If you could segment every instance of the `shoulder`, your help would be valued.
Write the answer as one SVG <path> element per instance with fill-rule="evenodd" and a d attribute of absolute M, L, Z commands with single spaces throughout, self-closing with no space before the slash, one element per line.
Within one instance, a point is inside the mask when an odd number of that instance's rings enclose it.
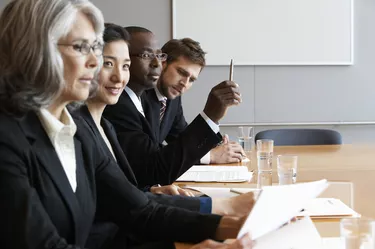
<path fill-rule="evenodd" d="M 13 137 L 17 137 L 21 136 L 22 132 L 22 129 L 20 125 L 21 122 L 27 122 L 29 126 L 35 124 L 39 121 L 36 115 L 32 119 L 28 118 L 29 114 L 28 113 L 23 115 L 24 116 L 17 117 L 11 116 L 6 114 L 0 113 L 0 140 L 5 140 L 5 138 Z"/>

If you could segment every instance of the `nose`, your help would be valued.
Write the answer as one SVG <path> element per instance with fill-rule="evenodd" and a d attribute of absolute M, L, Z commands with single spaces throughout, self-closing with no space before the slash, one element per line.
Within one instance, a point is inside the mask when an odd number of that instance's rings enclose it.
<path fill-rule="evenodd" d="M 156 68 L 160 67 L 161 69 L 162 64 L 161 66 L 161 61 L 159 60 L 155 57 L 150 61 L 150 67 L 152 68 Z"/>
<path fill-rule="evenodd" d="M 87 67 L 93 69 L 97 68 L 99 63 L 99 59 L 98 58 L 93 52 L 94 51 L 90 51 L 90 53 L 86 56 L 88 56 L 87 59 Z"/>
<path fill-rule="evenodd" d="M 122 70 L 121 68 L 117 67 L 115 67 L 111 76 L 111 81 L 115 83 L 122 82 L 125 80 L 125 74 Z"/>
<path fill-rule="evenodd" d="M 187 86 L 190 82 L 190 77 L 185 77 L 180 80 L 180 84 L 184 86 L 184 87 L 188 87 Z"/>

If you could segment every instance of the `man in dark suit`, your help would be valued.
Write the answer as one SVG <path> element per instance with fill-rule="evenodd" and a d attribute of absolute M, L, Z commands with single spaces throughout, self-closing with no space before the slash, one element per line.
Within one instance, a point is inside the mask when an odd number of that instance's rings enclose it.
<path fill-rule="evenodd" d="M 168 179 L 173 181 L 193 164 L 187 167 L 175 165 L 169 167 L 155 165 L 154 172 L 158 171 L 159 179 L 154 176 L 147 176 L 144 168 L 145 162 L 154 163 L 147 159 L 148 155 L 160 154 L 164 159 L 177 156 L 173 153 L 173 147 L 177 140 L 172 138 L 168 146 L 161 146 L 162 136 L 159 131 L 160 120 L 168 127 L 172 127 L 169 123 L 176 127 L 180 127 L 178 133 L 190 131 L 195 136 L 202 136 L 202 130 L 192 124 L 188 126 L 183 116 L 180 97 L 178 96 L 186 89 L 171 87 L 178 98 L 167 100 L 164 111 L 160 112 L 161 107 L 159 102 L 156 106 L 149 98 L 140 97 L 145 90 L 154 87 L 161 73 L 162 62 L 166 60 L 166 55 L 159 49 L 154 35 L 146 29 L 135 27 L 126 29 L 133 35 L 130 44 L 130 52 L 132 60 L 130 81 L 117 104 L 106 108 L 104 115 L 115 127 L 121 146 L 126 154 L 140 184 L 158 183 L 164 177 L 160 178 L 160 174 L 169 175 Z M 207 101 L 204 111 L 197 116 L 198 120 L 205 120 L 205 127 L 210 127 L 216 134 L 219 130 L 217 123 L 224 116 L 228 106 L 240 103 L 240 99 L 238 91 L 238 85 L 233 82 L 224 81 L 212 89 Z M 238 144 L 226 143 L 213 151 L 211 158 L 223 156 L 227 159 L 231 158 L 238 162 L 241 158 L 242 149 Z M 197 78 L 202 67 L 185 59 L 188 63 L 189 71 L 194 70 L 188 80 Z M 190 152 L 190 157 L 195 159 L 194 163 L 199 163 L 201 158 L 208 153 L 203 153 L 198 157 L 197 153 Z M 172 76 L 177 73 L 183 73 L 181 68 L 165 75 Z M 207 163 L 221 162 L 213 160 L 206 160 Z M 202 63 L 204 63 L 204 53 L 202 53 Z M 188 150 L 188 143 L 184 147 Z M 167 120 L 175 120 L 171 123 Z M 172 95 L 165 95 L 172 98 Z M 224 162 L 231 162 L 229 159 Z"/>

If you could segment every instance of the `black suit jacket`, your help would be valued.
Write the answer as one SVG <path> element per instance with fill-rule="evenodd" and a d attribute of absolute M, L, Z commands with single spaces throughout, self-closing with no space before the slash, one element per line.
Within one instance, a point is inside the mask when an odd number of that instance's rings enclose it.
<path fill-rule="evenodd" d="M 77 167 L 77 192 L 73 192 L 55 150 L 35 113 L 30 112 L 18 120 L 0 113 L 0 242 L 1 248 L 29 249 L 33 248 L 80 248 L 84 246 L 95 216 L 100 220 L 114 222 L 132 234 L 142 235 L 145 239 L 163 241 L 200 241 L 214 235 L 220 217 L 213 215 L 204 215 L 182 209 L 169 207 L 157 204 L 149 200 L 146 196 L 127 180 L 120 168 L 104 155 L 98 147 L 90 129 L 82 120 L 76 119 L 77 131 L 74 137 Z"/>
<path fill-rule="evenodd" d="M 152 126 L 143 115 L 139 113 L 128 94 L 124 91 L 120 97 L 118 103 L 112 106 L 107 106 L 103 115 L 114 125 L 121 148 L 125 153 L 135 174 L 140 187 L 157 184 L 159 183 L 164 185 L 173 183 L 176 179 L 197 162 L 209 151 L 221 141 L 221 134 L 215 134 L 203 118 L 199 114 L 194 120 L 179 136 L 176 140 L 170 143 L 166 146 L 161 146 L 157 138 L 157 134 L 153 131 Z M 143 107 L 146 112 L 151 108 L 150 102 L 145 98 L 142 103 Z"/>
<path fill-rule="evenodd" d="M 159 122 L 160 106 L 161 108 L 160 102 L 158 98 L 154 89 L 151 89 L 146 91 L 142 94 L 142 98 L 147 98 L 147 100 L 150 104 L 148 108 L 145 110 L 145 114 L 146 118 L 151 125 L 154 132 L 158 134 L 157 137 L 159 143 L 162 143 L 164 140 L 169 143 L 173 141 L 185 130 L 188 125 L 184 117 L 182 105 L 181 96 L 178 97 L 172 100 L 167 100 L 165 113 L 162 122 Z"/>
<path fill-rule="evenodd" d="M 137 181 L 127 159 L 118 142 L 115 131 L 112 125 L 109 121 L 102 117 L 101 125 L 111 145 L 116 158 L 118 164 L 128 179 L 133 185 L 137 186 Z M 147 191 L 146 194 L 148 198 L 153 200 L 159 203 L 172 206 L 184 208 L 193 211 L 199 211 L 200 207 L 200 203 L 199 198 L 192 197 L 176 196 L 153 194 Z M 103 148 L 104 152 L 109 158 L 113 158 L 113 156 L 101 135 L 86 105 L 82 105 L 76 113 L 85 121 L 95 135 L 95 137 L 98 141 L 98 144 Z"/>

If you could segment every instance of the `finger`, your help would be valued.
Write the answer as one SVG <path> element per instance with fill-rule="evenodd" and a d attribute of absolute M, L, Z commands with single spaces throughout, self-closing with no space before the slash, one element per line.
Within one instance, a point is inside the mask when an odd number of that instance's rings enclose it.
<path fill-rule="evenodd" d="M 150 192 L 154 194 L 161 194 L 162 192 L 161 188 L 163 187 L 152 187 Z"/>
<path fill-rule="evenodd" d="M 251 239 L 250 235 L 247 233 L 239 239 L 236 240 L 233 244 L 233 249 L 236 248 L 236 249 L 245 248 L 253 248 L 251 247 L 255 244 L 254 243 Z"/>
<path fill-rule="evenodd" d="M 222 246 L 223 245 L 222 243 L 211 240 L 206 240 L 202 242 L 198 244 L 197 244 L 193 247 L 190 249 L 205 249 L 218 248 Z"/>
<path fill-rule="evenodd" d="M 179 188 L 176 190 L 178 191 L 180 195 L 185 196 L 190 196 L 190 197 L 194 196 L 191 191 L 186 190 Z"/>
<path fill-rule="evenodd" d="M 239 88 L 239 85 L 233 81 L 225 80 L 227 81 L 224 81 L 220 83 L 213 88 L 211 89 L 220 89 L 230 87 Z"/>
<path fill-rule="evenodd" d="M 224 87 L 226 88 L 215 89 L 213 92 L 214 94 L 218 96 L 218 95 L 222 95 L 230 93 L 236 93 L 240 95 L 240 91 L 239 88 L 233 87 Z"/>
<path fill-rule="evenodd" d="M 170 185 L 169 190 L 170 190 L 170 194 L 173 195 L 180 195 L 179 191 L 178 190 L 179 187 L 178 187 L 174 185 Z"/>
<path fill-rule="evenodd" d="M 244 154 L 243 147 L 240 145 L 236 143 L 235 144 L 231 143 L 230 144 L 231 150 L 237 153 Z"/>
<path fill-rule="evenodd" d="M 242 159 L 242 154 L 240 153 L 231 152 L 230 155 L 230 157 L 238 160 L 239 161 L 243 160 Z"/>
<path fill-rule="evenodd" d="M 228 144 L 229 142 L 229 136 L 226 134 L 224 134 L 223 138 L 223 142 L 224 144 Z"/>
<path fill-rule="evenodd" d="M 211 248 L 213 249 L 222 247 L 224 245 L 223 243 L 211 240 L 206 240 L 205 246 L 207 249 L 211 249 Z"/>
<path fill-rule="evenodd" d="M 226 163 L 237 163 L 241 161 L 242 157 L 238 158 L 237 157 L 229 156 L 226 161 L 228 162 Z"/>
<path fill-rule="evenodd" d="M 255 203 L 254 197 L 254 193 L 253 192 L 249 192 L 244 194 L 243 193 L 240 197 L 240 198 L 244 198 L 248 199 L 253 203 Z"/>
<path fill-rule="evenodd" d="M 221 101 L 223 103 L 227 103 L 232 104 L 234 101 L 235 100 L 239 103 L 243 102 L 242 101 L 242 100 L 241 96 L 235 93 L 227 93 L 227 94 L 219 96 L 218 97 Z"/>

